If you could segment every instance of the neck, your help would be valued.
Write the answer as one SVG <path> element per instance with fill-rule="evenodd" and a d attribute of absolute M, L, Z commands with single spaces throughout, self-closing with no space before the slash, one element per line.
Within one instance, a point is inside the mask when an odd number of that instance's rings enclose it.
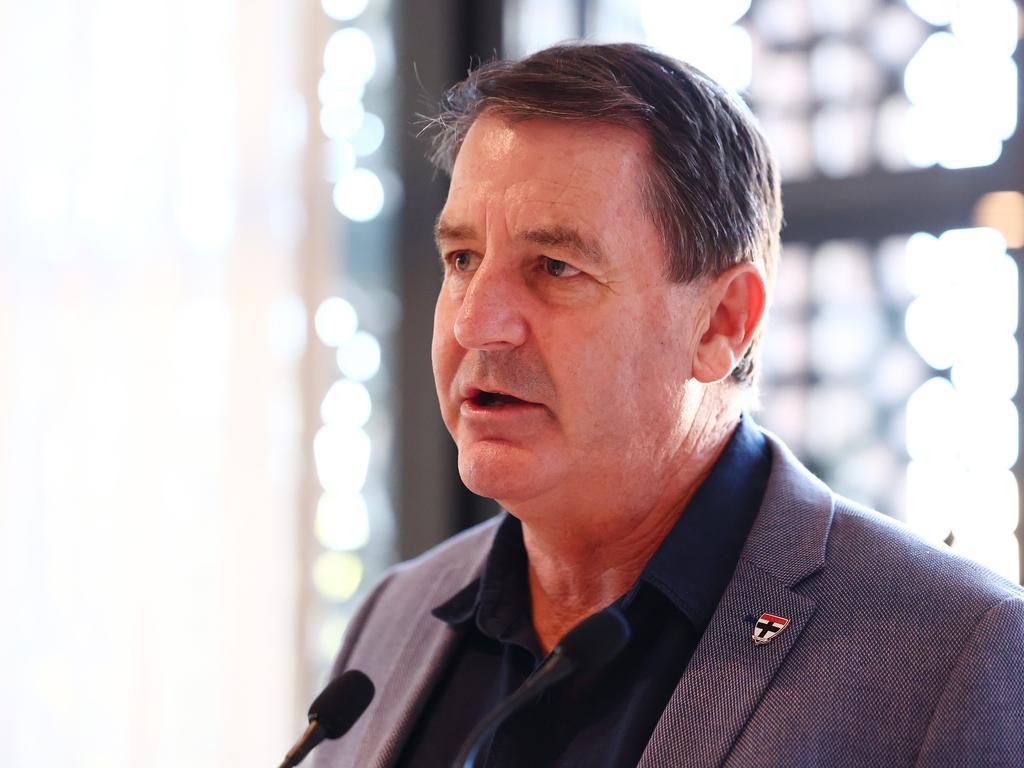
<path fill-rule="evenodd" d="M 581 512 L 579 516 L 560 514 L 565 509 L 540 511 L 533 509 L 521 517 L 514 508 L 508 510 L 523 521 L 523 536 L 528 558 L 528 571 L 533 623 L 542 649 L 547 654 L 568 630 L 585 618 L 609 605 L 631 588 L 719 457 L 737 424 L 738 413 L 729 419 L 702 429 L 684 453 L 676 471 L 668 478 L 635 478 L 619 497 L 601 502 L 592 499 L 576 507 Z M 654 489 L 655 493 L 644 493 L 639 489 Z"/>

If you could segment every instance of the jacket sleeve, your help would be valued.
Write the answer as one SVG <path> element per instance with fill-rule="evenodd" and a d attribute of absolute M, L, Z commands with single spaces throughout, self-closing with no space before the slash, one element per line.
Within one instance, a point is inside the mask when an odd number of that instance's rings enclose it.
<path fill-rule="evenodd" d="M 964 766 L 1024 766 L 1024 598 L 1015 595 L 997 603 L 986 612 L 965 644 L 947 680 L 932 717 L 917 762 L 921 768 Z"/>

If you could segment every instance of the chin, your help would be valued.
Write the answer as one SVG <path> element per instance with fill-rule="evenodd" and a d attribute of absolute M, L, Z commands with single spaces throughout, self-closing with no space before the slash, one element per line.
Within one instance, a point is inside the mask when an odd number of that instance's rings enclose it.
<path fill-rule="evenodd" d="M 550 467 L 546 467 L 548 472 L 542 472 L 539 468 L 542 464 L 532 452 L 506 443 L 482 442 L 459 448 L 458 468 L 462 481 L 469 490 L 478 495 L 494 499 L 504 506 L 538 497 L 550 482 L 546 482 Z"/>

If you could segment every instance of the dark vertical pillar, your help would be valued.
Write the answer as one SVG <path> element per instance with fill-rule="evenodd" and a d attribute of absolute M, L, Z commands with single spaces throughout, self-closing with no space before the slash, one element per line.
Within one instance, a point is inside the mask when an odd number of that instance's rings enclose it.
<path fill-rule="evenodd" d="M 396 242 L 398 253 L 397 287 L 402 304 L 397 398 L 395 502 L 398 554 L 402 559 L 416 555 L 480 517 L 479 503 L 458 481 L 455 450 L 439 416 L 430 362 L 433 307 L 441 275 L 432 238 L 433 224 L 447 193 L 447 177 L 433 170 L 426 159 L 427 143 L 417 137 L 416 115 L 432 113 L 444 89 L 464 77 L 470 66 L 492 59 L 501 52 L 503 2 L 499 0 L 433 0 L 429 2 L 405 0 L 394 5 L 397 77 L 399 84 L 399 169 L 404 185 L 404 200 Z"/>

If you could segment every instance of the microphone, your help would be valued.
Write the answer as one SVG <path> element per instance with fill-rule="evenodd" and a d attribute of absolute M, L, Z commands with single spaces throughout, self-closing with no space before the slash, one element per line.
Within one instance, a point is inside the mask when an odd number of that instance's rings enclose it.
<path fill-rule="evenodd" d="M 345 734 L 368 707 L 375 693 L 374 685 L 366 674 L 357 670 L 348 670 L 328 684 L 312 703 L 308 712 L 309 727 L 288 753 L 279 768 L 295 768 L 313 748 L 325 739 L 336 739 Z"/>
<path fill-rule="evenodd" d="M 473 768 L 485 736 L 528 702 L 556 683 L 578 671 L 593 671 L 599 669 L 612 660 L 627 644 L 631 633 L 628 623 L 619 609 L 609 607 L 585 619 L 568 632 L 554 649 L 543 665 L 516 690 L 475 726 L 467 738 L 453 764 L 453 768 Z"/>

